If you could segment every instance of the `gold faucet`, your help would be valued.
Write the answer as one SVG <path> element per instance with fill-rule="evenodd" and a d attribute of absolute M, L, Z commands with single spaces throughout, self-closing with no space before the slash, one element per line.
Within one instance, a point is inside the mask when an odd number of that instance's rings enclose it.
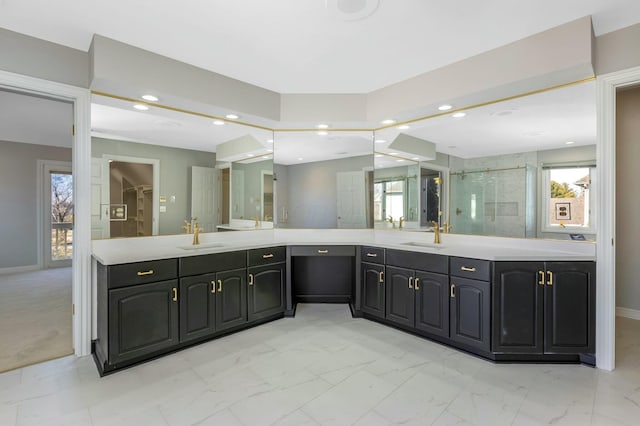
<path fill-rule="evenodd" d="M 443 232 L 448 234 L 453 227 L 454 226 L 447 224 L 449 223 L 445 222 L 443 224 Z"/>
<path fill-rule="evenodd" d="M 260 227 L 260 220 L 258 215 L 257 215 L 254 217 L 255 221 L 255 227 L 258 228 Z"/>
<path fill-rule="evenodd" d="M 200 244 L 199 237 L 200 232 L 204 231 L 202 230 L 204 229 L 200 228 L 198 223 L 196 222 L 194 227 L 193 230 L 193 240 L 192 245 L 198 245 Z"/>
<path fill-rule="evenodd" d="M 439 244 L 441 243 L 440 232 L 440 228 L 438 223 L 434 221 L 431 221 L 432 225 L 433 225 L 431 229 L 432 230 L 434 231 L 434 244 Z"/>
<path fill-rule="evenodd" d="M 191 223 L 185 220 L 185 225 L 181 228 L 185 229 L 185 233 L 188 234 L 192 233 L 191 232 Z"/>
<path fill-rule="evenodd" d="M 402 229 L 403 227 L 403 226 L 405 219 L 402 215 L 399 219 L 399 229 Z"/>
<path fill-rule="evenodd" d="M 269 215 L 268 214 L 264 216 L 264 221 L 271 221 L 274 219 Z"/>

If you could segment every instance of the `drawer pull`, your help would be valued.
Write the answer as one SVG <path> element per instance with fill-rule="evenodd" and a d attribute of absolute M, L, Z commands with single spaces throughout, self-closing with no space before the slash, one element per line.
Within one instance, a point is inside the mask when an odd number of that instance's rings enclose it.
<path fill-rule="evenodd" d="M 249 274 L 249 286 L 253 286 L 254 282 L 254 276 L 253 274 Z"/>
<path fill-rule="evenodd" d="M 173 295 L 172 300 L 175 302 L 179 301 L 178 300 L 177 288 L 175 287 L 173 287 L 172 290 Z"/>
<path fill-rule="evenodd" d="M 413 277 L 409 277 L 409 281 L 408 286 L 409 289 L 413 289 L 413 282 L 414 278 Z"/>
<path fill-rule="evenodd" d="M 222 292 L 222 281 L 220 280 L 218 280 L 218 288 L 217 290 L 219 293 Z"/>
<path fill-rule="evenodd" d="M 145 276 L 154 274 L 154 270 L 149 270 L 147 271 L 139 271 L 137 272 L 137 276 Z"/>
<path fill-rule="evenodd" d="M 380 271 L 379 274 L 379 281 L 380 283 L 384 283 L 384 271 Z"/>
<path fill-rule="evenodd" d="M 544 285 L 545 283 L 545 276 L 544 271 L 538 271 L 538 273 L 540 276 L 540 278 L 538 282 L 539 285 Z"/>
<path fill-rule="evenodd" d="M 420 290 L 419 285 L 419 278 L 415 278 L 414 283 L 414 287 L 416 291 L 419 291 Z"/>
<path fill-rule="evenodd" d="M 373 257 L 373 258 L 377 257 L 377 254 L 375 253 L 367 253 L 366 256 L 369 257 Z"/>
<path fill-rule="evenodd" d="M 274 256 L 274 254 L 270 253 L 268 254 L 266 254 L 262 255 L 263 260 L 264 259 L 273 258 Z"/>
<path fill-rule="evenodd" d="M 320 249 L 316 251 L 320 254 L 326 254 L 330 251 L 327 249 L 325 249 L 323 250 Z"/>
<path fill-rule="evenodd" d="M 450 296 L 451 298 L 455 298 L 455 284 L 451 284 L 450 289 Z"/>
<path fill-rule="evenodd" d="M 472 272 L 476 272 L 476 268 L 474 267 L 469 268 L 469 267 L 462 266 L 460 269 L 463 271 Z"/>
<path fill-rule="evenodd" d="M 211 293 L 215 293 L 216 292 L 216 288 L 215 286 L 216 284 L 214 280 L 212 280 L 211 283 Z"/>
<path fill-rule="evenodd" d="M 548 276 L 547 285 L 552 286 L 553 284 L 553 272 L 549 271 L 547 271 Z"/>

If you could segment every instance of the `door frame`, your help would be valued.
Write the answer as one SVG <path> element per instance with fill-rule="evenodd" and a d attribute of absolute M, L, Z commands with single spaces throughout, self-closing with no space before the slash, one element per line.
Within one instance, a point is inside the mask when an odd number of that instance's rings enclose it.
<path fill-rule="evenodd" d="M 617 89 L 634 85 L 640 83 L 640 66 L 598 76 L 596 80 L 597 94 L 597 165 L 600 170 L 598 174 L 596 201 L 598 206 L 602 206 L 597 217 L 597 241 L 596 252 L 597 262 L 596 281 L 597 285 L 596 298 L 597 302 L 596 315 L 596 364 L 598 368 L 609 370 L 615 369 L 615 331 L 616 309 L 615 257 L 616 251 L 615 243 L 616 229 L 615 223 L 616 179 L 616 104 Z"/>
<path fill-rule="evenodd" d="M 261 221 L 267 221 L 265 220 L 264 197 L 265 193 L 264 180 L 265 176 L 271 176 L 272 180 L 272 190 L 274 193 L 273 188 L 273 170 L 269 171 L 270 170 L 263 170 L 265 169 L 261 170 L 261 179 L 260 183 L 261 193 L 261 204 L 260 208 Z M 275 211 L 272 211 L 272 216 L 270 221 L 273 222 L 274 220 L 273 218 Z"/>
<path fill-rule="evenodd" d="M 160 160 L 156 159 L 150 159 L 124 155 L 104 154 L 102 156 L 103 161 L 104 173 L 102 173 L 102 185 L 109 195 L 110 193 L 110 173 L 109 162 L 111 161 L 147 164 L 152 165 L 153 181 L 153 187 L 152 202 L 153 206 L 152 219 L 152 235 L 154 236 L 159 235 L 159 222 L 160 196 Z M 110 238 L 110 230 L 109 234 L 106 238 Z"/>
<path fill-rule="evenodd" d="M 74 196 L 74 245 L 72 265 L 72 310 L 73 314 L 72 329 L 74 353 L 78 356 L 89 355 L 91 351 L 92 324 L 91 249 L 91 212 L 90 208 L 91 188 L 90 93 L 88 89 L 0 70 L 0 87 L 27 93 L 37 94 L 72 102 L 74 106 L 73 111 L 72 172 L 74 176 L 73 188 Z"/>
<path fill-rule="evenodd" d="M 68 172 L 73 176 L 72 162 L 48 160 L 37 160 L 37 194 L 38 199 L 37 208 L 37 214 L 38 222 L 37 226 L 38 238 L 38 266 L 45 269 L 55 267 L 72 266 L 72 260 L 51 261 L 51 246 L 50 242 L 51 228 L 51 222 L 47 217 L 51 207 L 50 173 L 55 171 Z"/>

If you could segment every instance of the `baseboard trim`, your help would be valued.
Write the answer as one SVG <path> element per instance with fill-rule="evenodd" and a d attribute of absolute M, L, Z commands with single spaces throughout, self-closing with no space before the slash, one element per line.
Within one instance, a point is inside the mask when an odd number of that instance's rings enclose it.
<path fill-rule="evenodd" d="M 616 316 L 628 318 L 636 320 L 640 320 L 640 310 L 633 309 L 629 308 L 620 307 L 616 307 Z"/>
<path fill-rule="evenodd" d="M 0 275 L 13 274 L 26 272 L 35 271 L 40 269 L 42 268 L 38 265 L 29 265 L 25 266 L 15 267 L 0 268 Z"/>

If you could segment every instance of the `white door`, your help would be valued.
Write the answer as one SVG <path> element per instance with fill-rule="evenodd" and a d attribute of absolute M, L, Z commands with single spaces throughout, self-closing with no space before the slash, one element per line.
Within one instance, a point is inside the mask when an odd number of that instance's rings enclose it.
<path fill-rule="evenodd" d="M 217 182 L 218 171 L 214 168 L 192 166 L 191 216 L 198 219 L 199 226 L 206 232 L 212 232 L 216 230 L 217 220 L 217 215 L 215 199 L 215 189 Z"/>
<path fill-rule="evenodd" d="M 109 206 L 109 197 L 108 188 L 103 187 L 103 174 L 105 174 L 105 161 L 99 158 L 92 158 L 91 177 L 91 239 L 101 239 L 110 237 Z"/>
<path fill-rule="evenodd" d="M 366 228 L 366 196 L 365 171 L 356 171 L 354 172 L 338 172 L 336 176 L 337 188 L 337 228 Z"/>
<path fill-rule="evenodd" d="M 245 217 L 245 207 L 244 203 L 245 199 L 244 188 L 245 172 L 242 170 L 231 170 L 231 207 L 232 205 L 231 214 L 231 219 L 251 219 L 251 217 Z"/>

